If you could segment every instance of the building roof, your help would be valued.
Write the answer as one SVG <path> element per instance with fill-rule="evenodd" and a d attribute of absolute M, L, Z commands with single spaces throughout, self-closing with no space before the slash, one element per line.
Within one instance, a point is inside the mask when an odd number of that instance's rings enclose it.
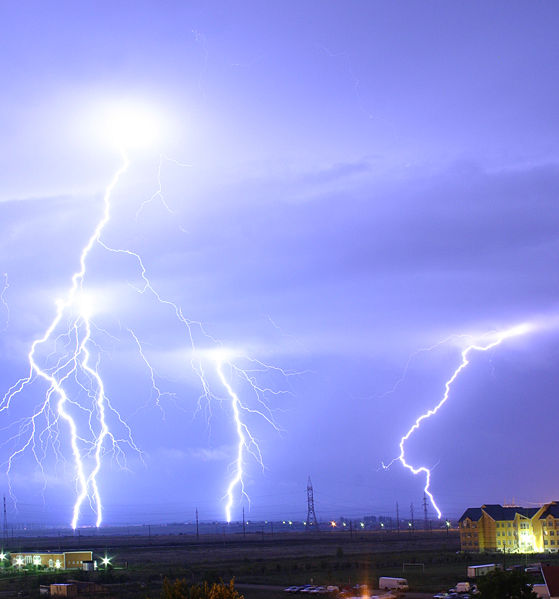
<path fill-rule="evenodd" d="M 478 521 L 482 516 L 482 512 L 481 508 L 468 508 L 464 513 L 459 520 L 459 522 L 461 522 L 468 518 L 473 521 Z"/>
<path fill-rule="evenodd" d="M 544 519 L 549 516 L 551 516 L 554 518 L 559 518 L 559 504 L 556 503 L 558 502 L 551 502 L 547 507 L 542 513 L 540 516 L 540 519 Z"/>
<path fill-rule="evenodd" d="M 541 566 L 542 574 L 549 593 L 550 597 L 559 597 L 559 566 Z"/>
<path fill-rule="evenodd" d="M 517 514 L 527 518 L 531 518 L 537 513 L 540 508 L 505 507 L 504 507 L 499 504 L 485 504 L 478 508 L 468 508 L 459 520 L 461 522 L 467 518 L 477 521 L 482 517 L 482 513 L 484 512 L 495 521 L 510 521 L 514 520 Z M 559 505 L 556 505 L 557 513 L 559 519 Z"/>

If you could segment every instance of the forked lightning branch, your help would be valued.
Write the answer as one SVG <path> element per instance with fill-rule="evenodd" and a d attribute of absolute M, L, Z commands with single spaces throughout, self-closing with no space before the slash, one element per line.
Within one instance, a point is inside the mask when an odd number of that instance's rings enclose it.
<path fill-rule="evenodd" d="M 152 296 L 162 309 L 170 310 L 183 330 L 191 359 L 190 363 L 201 383 L 202 397 L 209 402 L 228 400 L 229 412 L 237 442 L 231 457 L 231 470 L 228 481 L 223 481 L 225 520 L 231 521 L 234 502 L 245 494 L 243 475 L 247 456 L 252 456 L 263 468 L 263 460 L 256 438 L 249 429 L 246 417 L 256 415 L 277 429 L 266 396 L 279 393 L 258 384 L 253 370 L 242 370 L 234 361 L 245 356 L 226 351 L 196 323 L 186 318 L 181 307 L 173 301 L 161 296 L 153 285 L 141 256 L 130 248 L 112 247 L 102 237 L 110 221 L 114 192 L 125 176 L 129 166 L 128 149 L 148 143 L 156 128 L 146 115 L 126 109 L 113 116 L 109 127 L 113 141 L 120 149 L 123 161 L 104 192 L 102 214 L 77 258 L 78 265 L 65 296 L 56 302 L 54 316 L 45 331 L 32 342 L 28 357 L 28 372 L 7 390 L 0 404 L 0 413 L 9 423 L 3 428 L 9 432 L 3 448 L 11 448 L 5 461 L 8 481 L 21 457 L 29 453 L 47 478 L 44 464 L 50 452 L 60 461 L 70 461 L 75 483 L 75 500 L 70 520 L 72 528 L 77 528 L 85 508 L 93 511 L 96 527 L 103 522 L 102 475 L 104 461 L 112 457 L 124 468 L 129 452 L 142 453 L 126 420 L 112 400 L 103 378 L 101 337 L 108 332 L 96 328 L 93 306 L 87 291 L 88 272 L 95 267 L 94 250 L 125 256 L 132 261 L 142 280 L 140 294 Z M 139 333 L 128 328 L 150 377 L 157 404 L 165 394 L 157 386 L 154 369 L 144 352 Z M 10 410 L 16 402 L 31 404 L 38 393 L 41 398 L 30 414 L 16 421 L 10 421 Z M 251 390 L 252 398 L 242 400 L 228 376 L 242 380 Z M 290 374 L 252 359 L 256 372 L 279 371 L 283 376 Z M 195 348 L 193 327 L 198 327 L 207 343 L 207 347 Z M 209 367 L 222 386 L 214 392 L 205 374 Z M 5 275 L 4 292 L 8 283 Z"/>

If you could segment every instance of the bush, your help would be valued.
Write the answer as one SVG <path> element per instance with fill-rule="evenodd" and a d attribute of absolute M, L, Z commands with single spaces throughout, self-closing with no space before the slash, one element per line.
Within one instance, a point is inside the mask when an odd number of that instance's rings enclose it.
<path fill-rule="evenodd" d="M 163 599 L 245 599 L 235 589 L 233 580 L 227 585 L 221 582 L 209 585 L 207 581 L 200 585 L 188 585 L 185 579 L 178 579 L 172 582 L 165 578 L 163 585 L 163 589 L 160 598 Z"/>
<path fill-rule="evenodd" d="M 505 572 L 496 570 L 481 578 L 478 583 L 478 588 L 480 592 L 479 599 L 537 599 L 537 596 L 532 589 L 532 581 L 529 575 L 522 571 Z"/>

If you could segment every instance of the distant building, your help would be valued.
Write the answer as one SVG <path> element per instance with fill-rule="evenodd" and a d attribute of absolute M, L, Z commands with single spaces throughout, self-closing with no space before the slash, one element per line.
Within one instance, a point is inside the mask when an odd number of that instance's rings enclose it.
<path fill-rule="evenodd" d="M 41 553 L 36 552 L 30 553 L 21 552 L 19 553 L 11 553 L 11 564 L 16 567 L 37 566 L 54 569 L 82 569 L 84 562 L 92 562 L 92 551 L 68 551 L 70 552 L 53 553 L 49 552 Z"/>
<path fill-rule="evenodd" d="M 493 552 L 498 551 L 520 553 L 543 552 L 557 552 L 559 548 L 559 503 L 551 502 L 539 507 L 528 508 L 503 506 L 496 504 L 489 504 L 476 508 L 468 508 L 459 520 L 459 526 L 461 546 L 462 551 L 479 552 Z"/>

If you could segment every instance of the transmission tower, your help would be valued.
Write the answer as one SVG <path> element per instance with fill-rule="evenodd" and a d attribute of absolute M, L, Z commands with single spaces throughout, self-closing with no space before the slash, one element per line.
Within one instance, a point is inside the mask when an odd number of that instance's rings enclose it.
<path fill-rule="evenodd" d="M 308 510 L 307 512 L 306 529 L 311 531 L 311 527 L 314 526 L 315 530 L 319 530 L 318 520 L 315 512 L 314 501 L 313 488 L 310 475 L 308 479 L 307 490 L 307 504 Z"/>
<path fill-rule="evenodd" d="M 6 498 L 4 494 L 3 499 L 3 541 L 4 547 L 6 547 L 8 540 L 8 526 L 7 517 Z"/>
<path fill-rule="evenodd" d="M 424 529 L 426 532 L 429 528 L 428 511 L 427 498 L 425 492 L 423 498 L 424 519 Z"/>

